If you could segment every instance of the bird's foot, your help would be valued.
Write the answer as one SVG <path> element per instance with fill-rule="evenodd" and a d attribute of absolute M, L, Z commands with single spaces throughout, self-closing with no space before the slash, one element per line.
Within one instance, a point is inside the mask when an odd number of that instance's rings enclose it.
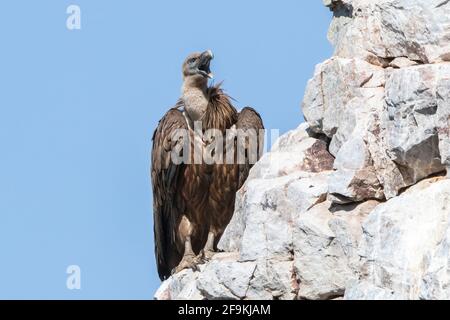
<path fill-rule="evenodd" d="M 187 254 L 189 255 L 184 255 L 181 261 L 178 265 L 177 267 L 172 270 L 172 275 L 173 275 L 182 271 L 183 270 L 187 269 L 191 269 L 194 271 L 199 271 L 198 265 L 199 261 L 196 256 L 192 254 Z"/>
<path fill-rule="evenodd" d="M 209 262 L 216 253 L 216 252 L 207 249 L 203 249 L 197 257 L 198 260 L 200 260 L 202 264 Z"/>

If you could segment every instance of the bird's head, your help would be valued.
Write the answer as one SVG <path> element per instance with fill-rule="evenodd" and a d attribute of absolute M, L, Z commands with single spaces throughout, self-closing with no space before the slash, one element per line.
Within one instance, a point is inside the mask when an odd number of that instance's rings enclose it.
<path fill-rule="evenodd" d="M 213 74 L 211 72 L 210 67 L 210 63 L 214 56 L 211 50 L 208 50 L 200 54 L 199 52 L 190 54 L 186 59 L 183 64 L 182 70 L 183 72 L 183 76 L 184 80 L 188 80 L 187 79 L 200 82 L 207 82 L 207 80 L 213 78 Z"/>

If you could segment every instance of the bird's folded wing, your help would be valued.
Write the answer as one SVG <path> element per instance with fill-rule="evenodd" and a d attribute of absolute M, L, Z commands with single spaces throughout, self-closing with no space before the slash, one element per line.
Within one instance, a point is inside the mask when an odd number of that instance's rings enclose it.
<path fill-rule="evenodd" d="M 259 160 L 264 146 L 264 132 L 263 134 L 264 127 L 262 119 L 257 111 L 250 107 L 246 107 L 239 113 L 236 125 L 236 129 L 240 130 L 247 134 L 249 138 L 245 139 L 237 139 L 238 144 L 246 143 L 244 147 L 246 149 L 245 156 L 245 163 L 239 163 L 239 189 L 241 188 L 248 176 L 251 167 L 255 164 L 255 160 Z M 257 144 L 249 146 L 249 142 Z"/>
<path fill-rule="evenodd" d="M 153 145 L 151 159 L 151 174 L 153 190 L 153 208 L 154 222 L 155 252 L 160 278 L 163 279 L 170 275 L 168 257 L 170 248 L 175 244 L 176 230 L 176 223 L 181 214 L 184 212 L 184 204 L 177 195 L 178 180 L 183 171 L 184 164 L 174 164 L 172 160 L 172 152 L 181 152 L 180 144 L 184 142 L 175 138 L 174 134 L 178 129 L 188 130 L 188 126 L 185 118 L 182 112 L 175 107 L 167 112 L 165 116 L 161 119 L 158 126 L 153 135 Z"/>

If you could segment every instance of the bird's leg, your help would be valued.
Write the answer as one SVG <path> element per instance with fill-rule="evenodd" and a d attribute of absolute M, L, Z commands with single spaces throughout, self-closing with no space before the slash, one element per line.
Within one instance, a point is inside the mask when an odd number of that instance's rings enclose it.
<path fill-rule="evenodd" d="M 215 234 L 213 231 L 209 231 L 207 241 L 204 248 L 202 250 L 200 254 L 201 257 L 203 262 L 210 261 L 215 253 L 214 248 Z"/>
<path fill-rule="evenodd" d="M 177 267 L 172 270 L 172 274 L 175 274 L 185 269 L 191 269 L 195 271 L 199 271 L 197 266 L 198 262 L 196 258 L 195 254 L 192 248 L 191 240 L 190 236 L 187 236 L 185 242 L 185 248 L 183 257 Z"/>

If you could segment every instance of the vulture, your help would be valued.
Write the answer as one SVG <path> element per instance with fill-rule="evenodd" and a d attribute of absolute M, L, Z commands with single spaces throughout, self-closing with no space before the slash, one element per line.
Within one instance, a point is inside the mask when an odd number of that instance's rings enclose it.
<path fill-rule="evenodd" d="M 153 135 L 153 144 L 151 154 L 151 174 L 153 197 L 153 208 L 155 251 L 158 273 L 161 280 L 167 279 L 170 275 L 189 268 L 196 270 L 198 265 L 210 259 L 217 250 L 217 244 L 234 212 L 235 195 L 245 181 L 253 164 L 260 158 L 264 142 L 263 122 L 260 116 L 253 108 L 247 107 L 238 112 L 233 105 L 230 98 L 219 85 L 209 85 L 208 81 L 213 77 L 209 66 L 214 54 L 210 50 L 189 55 L 184 62 L 182 68 L 183 81 L 180 98 L 174 107 L 168 110 L 160 121 Z M 211 162 L 204 161 L 195 161 L 195 150 L 201 150 L 201 155 L 215 142 L 215 147 L 210 152 L 215 158 L 233 160 Z M 251 143 L 256 141 L 257 153 L 252 161 Z M 217 139 L 217 133 L 222 134 L 223 139 Z M 212 137 L 206 132 L 215 132 Z"/>

